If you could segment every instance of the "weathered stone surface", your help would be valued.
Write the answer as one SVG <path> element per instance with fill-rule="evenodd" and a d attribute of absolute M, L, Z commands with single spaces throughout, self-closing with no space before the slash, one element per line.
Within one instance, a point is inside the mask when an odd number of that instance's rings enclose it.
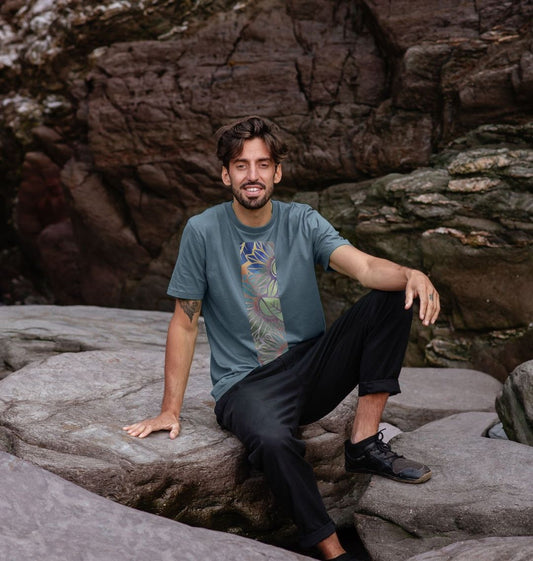
<path fill-rule="evenodd" d="M 502 387 L 501 383 L 483 372 L 463 369 L 404 368 L 400 376 L 402 392 L 389 398 L 383 416 L 383 420 L 390 423 L 404 431 L 411 431 L 431 422 L 454 414 L 472 411 L 493 412 L 495 399 Z"/>
<path fill-rule="evenodd" d="M 125 424 L 158 412 L 162 393 L 165 334 L 171 314 L 164 313 L 77 306 L 0 306 L 0 338 L 3 360 L 9 364 L 10 375 L 0 382 L 0 449 L 47 469 L 104 497 L 182 522 L 254 536 L 278 544 L 294 539 L 294 529 L 287 516 L 276 508 L 261 475 L 249 468 L 242 445 L 215 422 L 209 379 L 209 350 L 202 323 L 184 408 L 182 436 L 171 442 L 163 432 L 138 441 L 120 430 Z M 328 511 L 340 526 L 351 526 L 355 510 L 359 528 L 371 548 L 396 551 L 396 540 L 413 555 L 405 530 L 421 537 L 416 543 L 431 542 L 427 549 L 452 543 L 441 539 L 440 523 L 447 533 L 456 512 L 462 512 L 458 526 L 464 529 L 476 524 L 480 535 L 496 535 L 491 528 L 508 528 L 479 512 L 488 484 L 495 502 L 500 501 L 497 513 L 524 532 L 524 523 L 509 502 L 520 490 L 523 482 L 514 461 L 526 466 L 531 459 L 523 454 L 524 445 L 506 443 L 515 448 L 502 450 L 477 435 L 497 421 L 495 413 L 466 414 L 428 424 L 412 433 L 403 433 L 394 439 L 394 448 L 410 457 L 417 457 L 433 466 L 434 478 L 423 486 L 404 486 L 362 475 L 346 475 L 343 464 L 343 441 L 349 432 L 357 397 L 351 395 L 331 414 L 319 422 L 301 428 Z M 404 392 L 390 400 L 384 419 L 407 430 L 430 420 L 468 409 L 492 410 L 499 382 L 479 372 L 458 370 L 405 368 L 401 376 Z M 395 436 L 399 429 L 385 423 L 385 440 Z M 453 541 L 466 538 L 462 529 L 450 528 Z M 413 502 L 417 506 L 400 529 L 403 514 Z M 376 519 L 390 508 L 390 525 Z M 511 459 L 504 479 L 501 475 L 505 455 Z M 445 519 L 433 522 L 435 503 Z M 524 506 L 517 498 L 516 509 Z"/>
<path fill-rule="evenodd" d="M 523 536 L 521 537 L 495 537 L 476 540 L 470 540 L 456 543 L 441 549 L 424 553 L 411 558 L 407 561 L 526 561 L 533 557 L 533 537 L 529 536 Z"/>
<path fill-rule="evenodd" d="M 29 364 L 57 354 L 95 350 L 144 349 L 164 349 L 168 325 L 171 317 L 171 313 L 115 309 L 90 306 L 62 306 L 32 305 L 26 306 L 0 307 L 0 378 Z M 197 343 L 199 354 L 208 355 L 209 351 L 203 323 L 201 321 Z"/>
<path fill-rule="evenodd" d="M 261 475 L 250 471 L 243 448 L 236 438 L 219 428 L 213 413 L 214 402 L 210 396 L 209 355 L 200 348 L 195 357 L 182 413 L 183 427 L 179 438 L 172 442 L 167 434 L 159 433 L 142 440 L 130 437 L 121 430 L 125 424 L 158 413 L 163 387 L 163 350 L 117 350 L 65 353 L 25 366 L 0 382 L 0 442 L 3 450 L 36 464 L 101 495 L 125 504 L 195 525 L 253 535 L 269 541 L 278 541 L 293 533 L 293 528 L 287 517 L 276 509 Z M 308 455 L 314 466 L 325 502 L 335 520 L 344 525 L 350 522 L 354 501 L 368 482 L 368 477 L 352 478 L 343 469 L 343 442 L 349 432 L 356 399 L 348 398 L 343 404 L 323 420 L 302 429 L 308 445 Z"/>
<path fill-rule="evenodd" d="M 463 413 L 430 423 L 413 432 L 400 434 L 391 442 L 395 450 L 411 458 L 422 460 L 432 467 L 433 478 L 421 486 L 402 485 L 382 478 L 374 478 L 357 505 L 355 525 L 373 561 L 402 561 L 421 553 L 465 540 L 491 537 L 530 536 L 533 532 L 533 506 L 531 502 L 531 467 L 533 460 L 533 448 L 509 441 L 488 439 L 482 436 L 497 419 L 494 413 Z"/>
<path fill-rule="evenodd" d="M 503 379 L 524 357 L 533 336 L 528 328 L 531 309 L 514 298 L 514 293 L 530 291 L 531 245 L 531 124 L 531 30 L 522 24 L 532 13 L 523 1 L 511 2 L 504 10 L 493 5 L 416 3 L 416 7 L 375 1 L 312 2 L 268 0 L 253 3 L 209 2 L 108 2 L 87 6 L 74 2 L 12 2 L 2 6 L 0 14 L 0 156 L 8 250 L 0 252 L 1 286 L 4 302 L 55 302 L 170 310 L 171 304 L 164 296 L 186 218 L 229 195 L 220 185 L 212 135 L 219 124 L 247 113 L 262 113 L 280 123 L 292 148 L 278 195 L 285 199 L 304 189 L 320 191 L 337 184 L 428 165 L 438 148 L 453 139 L 452 152 L 436 159 L 447 162 L 424 184 L 425 170 L 403 177 L 409 188 L 361 182 L 344 208 L 328 208 L 329 195 L 321 197 L 322 209 L 351 241 L 366 250 L 429 271 L 443 295 L 444 310 L 439 333 L 417 327 L 408 354 L 409 364 L 477 368 Z M 335 315 L 361 290 L 345 282 L 325 278 L 321 281 L 328 318 Z M 489 142 L 491 155 L 471 151 Z M 463 142 L 456 136 L 482 125 Z"/>
<path fill-rule="evenodd" d="M 3 377 L 31 362 L 65 352 L 135 348 L 151 349 L 164 347 L 170 314 L 165 312 L 156 312 L 112 309 L 87 306 L 15 306 L 11 307 L 0 307 L 0 359 L 3 363 Z M 405 430 L 412 430 L 428 422 L 456 413 L 468 411 L 493 411 L 495 398 L 502 387 L 500 383 L 482 372 L 460 369 L 430 368 L 404 368 L 401 375 L 402 393 L 390 399 L 384 414 L 384 421 Z M 197 346 L 197 356 L 202 356 L 208 361 L 209 351 L 204 325 L 201 321 Z"/>
<path fill-rule="evenodd" d="M 346 236 L 362 249 L 428 272 L 441 294 L 442 311 L 441 322 L 429 329 L 421 328 L 416 322 L 407 358 L 407 365 L 418 365 L 422 359 L 428 365 L 471 368 L 487 372 L 503 381 L 517 365 L 531 358 L 533 300 L 516 296 L 530 293 L 533 259 L 531 175 L 533 171 L 533 151 L 529 149 L 514 149 L 472 146 L 480 136 L 487 141 L 505 138 L 511 143 L 512 135 L 510 128 L 486 127 L 465 139 L 462 151 L 450 150 L 431 168 L 420 169 L 408 174 L 390 174 L 378 180 L 334 186 L 320 193 L 300 193 L 297 199 L 314 205 Z M 321 274 L 321 284 L 329 320 L 353 303 L 363 291 L 352 283 L 331 275 Z M 530 127 L 523 127 L 524 133 L 529 139 Z"/>
<path fill-rule="evenodd" d="M 505 382 L 501 392 L 496 401 L 496 409 L 501 420 L 505 431 L 509 438 L 520 443 L 533 446 L 533 359 L 517 367 L 511 374 Z"/>
<path fill-rule="evenodd" d="M 450 141 L 478 126 L 492 123 L 516 130 L 505 135 L 477 135 L 485 142 L 527 147 L 527 122 L 531 120 L 532 74 L 531 29 L 523 23 L 532 16 L 529 3 L 517 0 L 501 5 L 490 3 L 394 2 L 368 0 L 331 2 L 264 0 L 237 4 L 229 1 L 170 3 L 166 0 L 92 3 L 11 0 L 0 7 L 0 170 L 3 174 L 2 199 L 10 250 L 22 244 L 28 267 L 7 266 L 13 251 L 0 256 L 5 279 L 1 284 L 6 302 L 25 301 L 29 277 L 47 301 L 164 309 L 171 305 L 161 296 L 175 258 L 180 232 L 186 218 L 198 210 L 228 197 L 220 184 L 212 134 L 220 124 L 244 114 L 260 112 L 282 125 L 292 150 L 279 194 L 287 199 L 302 189 L 323 190 L 329 186 L 430 164 L 430 156 Z M 455 199 L 446 193 L 420 198 L 426 191 L 415 193 L 399 212 L 404 221 L 388 235 L 409 250 L 419 244 L 402 229 L 411 221 L 424 221 L 419 232 L 460 222 L 467 231 L 483 230 L 485 206 L 472 208 L 464 189 L 455 182 Z M 528 201 L 511 196 L 505 236 L 512 247 L 528 244 L 528 219 L 511 216 Z M 398 215 L 402 195 L 395 200 L 381 200 L 383 231 Z M 367 250 L 381 254 L 384 232 L 373 242 L 370 234 L 363 241 Z M 526 179 L 516 166 L 509 180 L 514 185 Z M 492 281 L 485 290 L 492 302 L 500 301 Z M 374 208 L 361 208 L 361 223 L 373 215 Z M 48 210 L 51 202 L 62 207 L 60 215 Z M 363 231 L 345 232 L 356 242 Z M 449 265 L 452 277 L 460 263 Z M 475 181 L 486 186 L 486 177 Z"/>
<path fill-rule="evenodd" d="M 126 507 L 89 492 L 29 463 L 0 451 L 0 525 L 2 529 L 2 559 L 13 561 L 27 561 L 34 558 L 43 561 L 60 561 L 68 559 L 90 559 L 94 561 L 147 561 L 168 561 L 172 560 L 195 561 L 202 559 L 217 561 L 232 559 L 240 561 L 267 560 L 294 561 L 310 558 L 230 534 L 192 527 Z"/>

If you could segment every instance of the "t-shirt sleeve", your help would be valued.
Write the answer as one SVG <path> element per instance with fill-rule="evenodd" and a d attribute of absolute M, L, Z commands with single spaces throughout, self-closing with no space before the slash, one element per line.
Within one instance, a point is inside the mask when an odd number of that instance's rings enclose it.
<path fill-rule="evenodd" d="M 167 291 L 167 295 L 177 298 L 195 300 L 202 300 L 207 288 L 205 260 L 206 262 L 206 249 L 204 239 L 189 221 L 184 229 L 181 240 L 178 256 L 170 282 Z"/>
<path fill-rule="evenodd" d="M 311 234 L 313 238 L 313 247 L 315 263 L 320 264 L 326 270 L 330 270 L 329 263 L 331 254 L 334 250 L 343 245 L 351 245 L 349 241 L 341 236 L 337 230 L 317 211 L 309 207 L 307 218 L 307 222 L 311 229 Z"/>

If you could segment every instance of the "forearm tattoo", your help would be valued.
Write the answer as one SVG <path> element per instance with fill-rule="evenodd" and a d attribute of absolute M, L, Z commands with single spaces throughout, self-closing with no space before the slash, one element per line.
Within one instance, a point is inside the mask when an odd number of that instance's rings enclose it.
<path fill-rule="evenodd" d="M 194 315 L 200 311 L 201 304 L 201 300 L 186 300 L 178 299 L 179 304 L 192 323 Z"/>

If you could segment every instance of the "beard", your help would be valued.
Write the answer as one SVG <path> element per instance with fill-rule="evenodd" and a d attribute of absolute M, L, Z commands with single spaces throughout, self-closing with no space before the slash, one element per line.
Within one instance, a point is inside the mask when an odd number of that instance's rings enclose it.
<path fill-rule="evenodd" d="M 264 183 L 258 182 L 247 182 L 238 187 L 231 186 L 232 193 L 234 197 L 240 205 L 249 210 L 259 209 L 264 207 L 271 199 L 273 192 L 273 186 L 267 187 Z M 261 188 L 262 190 L 256 197 L 250 198 L 246 195 L 245 188 L 248 186 L 256 186 Z"/>

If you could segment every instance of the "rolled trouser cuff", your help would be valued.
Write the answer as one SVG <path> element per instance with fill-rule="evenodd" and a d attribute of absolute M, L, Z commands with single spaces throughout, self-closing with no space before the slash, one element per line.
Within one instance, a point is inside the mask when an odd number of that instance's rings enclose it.
<path fill-rule="evenodd" d="M 398 379 L 385 379 L 383 380 L 377 380 L 364 382 L 360 382 L 358 392 L 359 397 L 361 397 L 369 394 L 382 393 L 387 393 L 391 395 L 395 395 L 401 392 L 401 391 Z"/>
<path fill-rule="evenodd" d="M 300 545 L 305 548 L 309 548 L 314 546 L 336 532 L 336 528 L 334 523 L 331 521 L 324 526 L 310 533 L 300 537 Z"/>

